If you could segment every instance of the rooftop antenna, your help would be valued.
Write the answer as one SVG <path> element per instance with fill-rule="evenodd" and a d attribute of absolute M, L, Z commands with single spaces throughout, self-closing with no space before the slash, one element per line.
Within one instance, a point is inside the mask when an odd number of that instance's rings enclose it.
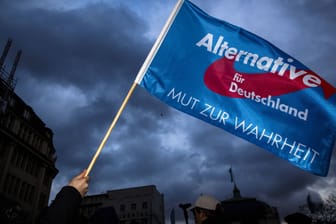
<path fill-rule="evenodd" d="M 2 69 L 4 63 L 7 56 L 12 43 L 12 40 L 10 39 L 8 39 L 3 51 L 2 55 L 0 59 L 0 68 Z"/>
<path fill-rule="evenodd" d="M 14 75 L 19 61 L 21 57 L 22 51 L 23 50 L 19 50 L 16 55 L 14 62 L 12 66 L 12 68 L 9 74 L 7 81 L 8 85 L 12 88 L 12 91 L 15 87 L 16 82 L 15 84 L 15 82 Z"/>
<path fill-rule="evenodd" d="M 234 184 L 233 195 L 234 198 L 241 198 L 240 190 L 238 188 L 235 181 L 233 173 L 232 166 L 229 168 L 230 178 L 231 182 Z"/>
<path fill-rule="evenodd" d="M 7 72 L 4 67 L 4 64 L 9 51 L 12 43 L 12 39 L 11 41 L 10 37 L 7 41 L 0 59 L 0 79 L 1 83 L 5 85 L 5 89 L 3 95 L 0 96 L 0 113 L 1 115 L 6 113 L 8 102 L 10 100 L 10 96 L 14 91 L 15 86 L 16 84 L 16 79 L 14 78 L 15 72 L 21 56 L 22 52 L 21 50 L 18 51 L 11 69 L 10 73 Z"/>

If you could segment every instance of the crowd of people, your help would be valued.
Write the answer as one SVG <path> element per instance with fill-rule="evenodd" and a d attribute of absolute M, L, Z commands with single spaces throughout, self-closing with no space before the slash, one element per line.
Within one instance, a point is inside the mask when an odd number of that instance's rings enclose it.
<path fill-rule="evenodd" d="M 89 178 L 86 174 L 86 170 L 84 170 L 72 179 L 67 185 L 62 188 L 48 207 L 44 209 L 39 218 L 39 224 L 69 224 L 80 223 L 80 220 L 78 220 L 81 201 L 88 191 L 89 183 Z M 189 210 L 193 214 L 194 222 L 196 224 L 225 224 L 226 221 L 223 215 L 223 209 L 221 205 L 221 202 L 214 197 L 209 195 L 200 195 Z M 102 219 L 98 216 L 94 216 L 90 223 L 102 224 L 105 223 L 119 223 L 119 220 L 114 210 L 108 219 Z M 298 222 L 294 221 L 293 217 L 287 217 L 286 223 L 291 224 L 302 223 L 312 223 L 310 222 Z"/>
<path fill-rule="evenodd" d="M 89 177 L 85 175 L 87 170 L 83 170 L 83 171 L 72 179 L 68 184 L 61 189 L 52 202 L 48 207 L 43 210 L 40 216 L 39 220 L 39 224 L 69 224 L 78 223 L 78 217 L 80 204 L 83 198 L 88 191 L 89 183 Z M 221 210 L 220 201 L 211 196 L 207 195 L 201 195 L 195 202 L 190 210 L 194 216 L 195 224 L 202 224 L 223 223 L 220 218 Z M 118 220 L 113 220 L 117 223 L 118 223 Z M 99 223 L 103 222 L 101 219 Z"/>

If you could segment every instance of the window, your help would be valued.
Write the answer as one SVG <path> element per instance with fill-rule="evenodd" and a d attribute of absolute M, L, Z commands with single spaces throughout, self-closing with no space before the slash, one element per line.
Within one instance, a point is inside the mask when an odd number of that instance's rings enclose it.
<path fill-rule="evenodd" d="M 28 202 L 32 203 L 34 199 L 35 193 L 35 187 L 33 186 L 31 186 L 31 189 L 29 193 L 30 193 L 28 198 Z"/>
<path fill-rule="evenodd" d="M 7 106 L 7 101 L 0 96 L 0 114 L 5 114 Z"/>
<path fill-rule="evenodd" d="M 137 204 L 133 203 L 131 205 L 131 210 L 136 210 L 136 205 Z"/>
<path fill-rule="evenodd" d="M 24 195 L 27 187 L 27 184 L 24 182 L 22 182 L 20 190 L 19 197 L 20 199 L 24 199 Z"/>
<path fill-rule="evenodd" d="M 125 211 L 125 206 L 126 205 L 122 204 L 120 206 L 120 211 L 123 212 Z"/>
<path fill-rule="evenodd" d="M 43 181 L 44 186 L 48 187 L 49 186 L 50 180 L 48 173 L 45 173 L 45 175 Z"/>
<path fill-rule="evenodd" d="M 6 179 L 4 183 L 3 190 L 6 194 L 7 193 L 9 192 L 10 180 L 11 175 L 9 174 L 7 174 L 6 177 Z"/>
<path fill-rule="evenodd" d="M 30 119 L 31 115 L 29 111 L 28 110 L 24 110 L 23 115 L 23 117 L 27 119 L 28 121 Z"/>
<path fill-rule="evenodd" d="M 47 201 L 46 195 L 43 193 L 40 194 L 39 203 L 39 208 L 43 208 L 46 204 L 46 199 Z"/>
<path fill-rule="evenodd" d="M 148 203 L 147 202 L 143 202 L 142 204 L 142 208 L 145 209 L 149 208 L 148 207 Z"/>
<path fill-rule="evenodd" d="M 16 148 L 13 148 L 12 157 L 11 158 L 11 162 L 12 164 L 16 164 L 16 162 L 18 158 L 16 157 L 18 157 L 18 153 Z"/>
<path fill-rule="evenodd" d="M 8 96 L 9 105 L 12 107 L 15 105 L 15 100 L 10 96 Z"/>

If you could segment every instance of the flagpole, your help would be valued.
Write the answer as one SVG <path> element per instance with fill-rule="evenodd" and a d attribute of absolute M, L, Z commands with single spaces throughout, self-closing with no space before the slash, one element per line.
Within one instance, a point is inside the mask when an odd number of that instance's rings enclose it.
<path fill-rule="evenodd" d="M 131 87 L 128 93 L 122 103 L 109 128 L 99 146 L 87 169 L 86 172 L 85 176 L 88 176 L 99 155 L 101 152 L 115 125 L 124 109 L 130 97 L 134 91 L 136 86 L 136 83 L 134 82 Z"/>
<path fill-rule="evenodd" d="M 95 163 L 112 131 L 121 114 L 126 106 L 127 102 L 128 102 L 130 97 L 134 91 L 137 84 L 141 84 L 140 83 L 143 77 L 159 48 L 170 27 L 176 16 L 184 1 L 185 0 L 178 0 L 178 1 L 170 15 L 159 35 L 154 44 L 151 50 L 147 56 L 136 77 L 136 78 L 122 103 L 122 104 L 114 118 L 104 137 L 94 155 L 87 169 L 86 170 L 85 176 L 88 176 L 92 169 Z"/>
<path fill-rule="evenodd" d="M 179 11 L 184 1 L 185 0 L 178 0 L 178 1 L 169 17 L 160 33 L 153 46 L 138 73 L 135 80 L 136 83 L 140 84 L 141 81 L 144 75 L 153 59 L 162 43 L 170 27 Z"/>

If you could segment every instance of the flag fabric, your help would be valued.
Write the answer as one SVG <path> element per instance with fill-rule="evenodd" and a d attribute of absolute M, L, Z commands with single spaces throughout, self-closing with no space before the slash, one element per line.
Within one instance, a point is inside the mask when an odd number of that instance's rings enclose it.
<path fill-rule="evenodd" d="M 241 28 L 210 16 L 189 1 L 185 0 L 181 5 L 150 63 L 142 76 L 137 78 L 135 82 L 147 90 L 148 92 L 174 108 L 225 130 L 257 145 L 288 161 L 298 167 L 317 175 L 326 176 L 329 168 L 330 160 L 336 137 L 336 89 L 325 80 L 300 62 L 262 38 Z"/>

